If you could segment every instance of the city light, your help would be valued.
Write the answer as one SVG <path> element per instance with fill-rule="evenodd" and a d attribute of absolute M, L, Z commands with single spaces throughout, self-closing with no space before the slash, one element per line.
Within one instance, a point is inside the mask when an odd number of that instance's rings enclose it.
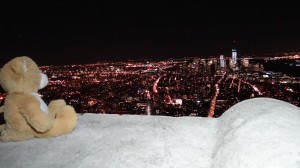
<path fill-rule="evenodd" d="M 185 116 L 218 117 L 225 111 L 235 104 L 246 99 L 263 96 L 270 97 L 290 102 L 296 106 L 300 106 L 300 78 L 288 75 L 281 72 L 276 72 L 271 69 L 265 70 L 265 66 L 275 65 L 279 64 L 297 68 L 300 56 L 286 56 L 282 59 L 278 57 L 254 58 L 247 57 L 246 64 L 244 58 L 237 58 L 235 66 L 224 66 L 233 58 L 222 55 L 220 57 L 203 59 L 195 58 L 174 59 L 170 60 L 149 62 L 143 61 L 107 62 L 94 64 L 76 65 L 52 66 L 46 66 L 40 67 L 45 74 L 49 77 L 49 84 L 43 89 L 39 91 L 44 101 L 48 104 L 51 100 L 58 99 L 65 99 L 67 103 L 72 105 L 78 113 L 132 114 L 149 115 Z M 4 103 L 6 94 L 3 91 L 0 95 L 0 106 Z"/>

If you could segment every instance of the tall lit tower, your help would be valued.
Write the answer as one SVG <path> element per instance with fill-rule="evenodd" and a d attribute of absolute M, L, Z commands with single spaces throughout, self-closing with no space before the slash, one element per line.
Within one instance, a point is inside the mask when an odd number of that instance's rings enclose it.
<path fill-rule="evenodd" d="M 232 59 L 233 65 L 236 65 L 237 63 L 237 50 L 236 49 L 232 49 Z"/>
<path fill-rule="evenodd" d="M 220 55 L 220 66 L 221 68 L 225 68 L 225 64 L 224 55 Z"/>
<path fill-rule="evenodd" d="M 237 64 L 237 51 L 235 45 L 235 40 L 234 43 L 234 48 L 232 50 L 232 62 L 234 66 Z"/>

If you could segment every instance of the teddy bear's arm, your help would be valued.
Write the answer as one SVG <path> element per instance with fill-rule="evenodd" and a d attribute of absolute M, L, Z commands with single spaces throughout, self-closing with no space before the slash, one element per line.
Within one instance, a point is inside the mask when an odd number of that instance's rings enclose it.
<path fill-rule="evenodd" d="M 38 132 L 44 132 L 50 130 L 53 126 L 53 120 L 50 116 L 50 115 L 45 114 L 40 107 L 40 104 L 38 100 L 34 97 L 30 96 L 31 97 L 27 97 L 24 101 L 23 108 L 24 106 L 23 110 L 21 110 L 22 115 L 24 116 L 29 125 L 30 125 Z"/>
<path fill-rule="evenodd" d="M 0 113 L 4 112 L 4 106 L 1 106 L 0 109 Z"/>

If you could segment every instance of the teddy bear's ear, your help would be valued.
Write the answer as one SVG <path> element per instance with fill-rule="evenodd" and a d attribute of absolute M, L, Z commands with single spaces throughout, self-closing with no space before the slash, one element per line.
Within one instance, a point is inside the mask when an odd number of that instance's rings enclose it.
<path fill-rule="evenodd" d="M 26 60 L 22 59 L 23 60 L 16 60 L 11 63 L 11 67 L 14 72 L 19 75 L 22 75 L 26 73 L 28 69 L 28 68 Z"/>

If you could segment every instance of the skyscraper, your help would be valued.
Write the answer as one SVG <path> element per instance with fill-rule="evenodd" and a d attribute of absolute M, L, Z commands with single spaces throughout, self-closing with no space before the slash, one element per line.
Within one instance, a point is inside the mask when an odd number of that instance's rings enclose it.
<path fill-rule="evenodd" d="M 220 66 L 221 68 L 225 68 L 225 64 L 224 55 L 220 55 Z"/>
<path fill-rule="evenodd" d="M 237 64 L 237 50 L 236 49 L 232 49 L 232 62 L 234 66 Z"/>
<path fill-rule="evenodd" d="M 234 67 L 236 67 L 237 61 L 237 53 L 236 44 L 234 40 L 233 43 L 232 56 L 232 63 Z"/>

